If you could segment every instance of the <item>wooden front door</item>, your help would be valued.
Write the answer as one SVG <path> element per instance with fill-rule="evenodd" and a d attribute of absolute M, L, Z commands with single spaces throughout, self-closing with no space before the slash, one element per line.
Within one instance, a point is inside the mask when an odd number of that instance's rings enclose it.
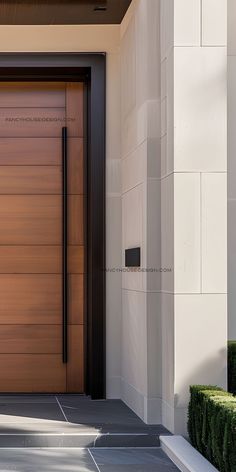
<path fill-rule="evenodd" d="M 84 201 L 83 142 L 84 138 L 83 109 L 83 83 L 23 82 L 0 83 L 0 392 L 84 392 L 84 384 Z M 62 249 L 63 233 L 62 128 L 67 126 L 67 157 L 68 168 L 67 179 L 67 233 L 68 329 L 67 333 L 68 347 L 68 362 L 63 364 L 63 315 L 62 311 L 63 299 L 63 253 Z"/>

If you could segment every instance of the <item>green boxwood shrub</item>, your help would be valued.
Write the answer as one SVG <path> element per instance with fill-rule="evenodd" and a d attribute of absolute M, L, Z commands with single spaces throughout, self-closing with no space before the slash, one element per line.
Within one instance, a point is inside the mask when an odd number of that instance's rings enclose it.
<path fill-rule="evenodd" d="M 190 440 L 193 446 L 203 455 L 221 472 L 236 472 L 236 398 L 231 394 L 217 387 L 196 385 L 190 387 L 190 399 L 188 415 L 188 429 Z"/>
<path fill-rule="evenodd" d="M 236 341 L 229 341 L 228 346 L 228 390 L 235 395 L 236 395 Z"/>

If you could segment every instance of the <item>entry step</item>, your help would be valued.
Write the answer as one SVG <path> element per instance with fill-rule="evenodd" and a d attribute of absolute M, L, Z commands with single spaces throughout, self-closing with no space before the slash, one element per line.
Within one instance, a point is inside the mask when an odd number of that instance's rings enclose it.
<path fill-rule="evenodd" d="M 162 425 L 147 425 L 139 418 L 121 400 L 92 400 L 88 397 L 77 395 L 0 395 L 0 448 L 13 447 L 17 448 L 28 447 L 75 447 L 79 448 L 136 447 L 160 447 L 159 435 L 170 434 Z"/>
<path fill-rule="evenodd" d="M 0 470 L 22 472 L 49 472 L 62 470 L 68 472 L 80 471 L 87 472 L 118 472 L 132 472 L 136 471 L 145 472 L 178 472 L 177 468 L 160 448 L 124 449 L 123 448 L 117 449 L 76 449 L 61 448 L 60 452 L 56 449 L 39 448 L 25 449 L 14 448 L 10 450 L 2 448 L 0 456 Z"/>
<path fill-rule="evenodd" d="M 70 448 L 101 448 L 118 447 L 116 448 L 125 447 L 160 447 L 159 434 L 124 434 L 120 433 L 116 434 L 100 434 L 96 435 L 83 433 L 79 434 L 20 434 L 8 434 L 0 434 L 0 448 L 44 447 L 50 447 L 59 448 L 63 447 Z"/>

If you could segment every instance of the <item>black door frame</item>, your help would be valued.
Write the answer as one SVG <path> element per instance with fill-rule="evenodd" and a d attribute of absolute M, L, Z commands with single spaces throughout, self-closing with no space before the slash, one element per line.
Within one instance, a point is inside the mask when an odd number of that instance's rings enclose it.
<path fill-rule="evenodd" d="M 86 391 L 93 399 L 105 398 L 105 381 L 106 377 L 105 368 L 105 343 L 106 339 L 105 332 L 105 243 L 105 117 L 106 73 L 106 53 L 0 53 L 0 81 L 51 81 L 81 81 L 86 82 L 87 96 L 87 189 L 87 311 L 86 374 Z"/>

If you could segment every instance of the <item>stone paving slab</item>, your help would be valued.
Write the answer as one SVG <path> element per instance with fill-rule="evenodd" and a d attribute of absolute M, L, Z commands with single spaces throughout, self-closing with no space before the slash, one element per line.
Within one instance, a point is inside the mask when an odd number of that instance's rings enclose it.
<path fill-rule="evenodd" d="M 94 447 L 98 448 L 111 447 L 160 447 L 159 435 L 141 435 L 110 434 L 100 435 L 102 434 L 93 435 L 84 433 L 82 434 L 68 434 L 63 433 L 59 434 L 53 433 L 49 434 L 45 433 L 38 434 L 34 433 L 24 434 L 21 433 L 17 434 L 0 434 L 0 448 L 13 447 L 71 447 L 87 448 Z"/>
<path fill-rule="evenodd" d="M 37 449 L 27 448 L 25 449 L 1 449 L 0 458 L 0 468 L 1 472 L 13 471 L 16 472 L 99 472 L 88 450 L 74 449 L 51 449 L 47 448 L 43 449 Z"/>
<path fill-rule="evenodd" d="M 51 394 L 46 394 L 40 395 L 34 394 L 36 395 L 30 394 L 10 394 L 6 395 L 4 394 L 0 394 L 0 405 L 4 404 L 19 403 L 56 403 L 57 405 L 57 401 L 55 395 Z"/>
<path fill-rule="evenodd" d="M 98 450 L 90 449 L 69 449 L 63 448 L 59 449 L 47 448 L 26 448 L 22 449 L 1 449 L 0 460 L 0 468 L 1 472 L 13 471 L 18 472 L 114 472 L 177 472 L 178 470 L 161 449 L 102 449 Z"/>
<path fill-rule="evenodd" d="M 58 396 L 58 400 L 69 422 L 73 422 L 87 424 L 101 423 L 104 424 L 115 424 L 138 425 L 143 425 L 142 420 L 120 400 L 106 400 L 102 401 L 92 400 L 86 400 L 80 401 L 80 399 L 75 397 L 73 398 L 62 397 Z"/>
<path fill-rule="evenodd" d="M 153 449 L 136 449 L 114 449 L 110 448 L 101 450 L 97 449 L 96 450 L 92 449 L 91 453 L 97 465 L 100 472 L 174 472 L 178 472 L 177 468 L 163 452 L 162 450 L 157 448 Z"/>
<path fill-rule="evenodd" d="M 0 423 L 22 423 L 27 419 L 28 423 L 47 420 L 54 421 L 65 421 L 64 415 L 62 411 L 57 403 L 17 403 L 1 404 L 0 402 Z"/>
<path fill-rule="evenodd" d="M 159 425 L 148 426 L 141 419 L 120 400 L 99 400 L 93 401 L 88 397 L 77 395 L 8 395 L 0 395 L 0 448 L 11 447 L 17 448 L 26 447 L 81 447 L 85 448 L 94 447 L 160 447 L 159 435 L 171 434 L 163 426 Z"/>
<path fill-rule="evenodd" d="M 98 423 L 93 425 L 87 425 L 67 422 L 65 421 L 57 421 L 43 420 L 39 421 L 39 418 L 28 421 L 28 418 L 20 417 L 22 418 L 16 417 L 16 422 L 12 417 L 10 422 L 7 418 L 1 418 L 0 427 L 0 434 L 16 434 L 51 433 L 60 434 L 64 432 L 66 434 L 89 434 L 94 435 L 101 434 L 105 434 L 148 435 L 146 434 L 155 435 L 169 435 L 170 433 L 161 425 L 150 426 L 145 425 L 138 427 L 131 427 L 124 424 L 119 426 L 111 424 L 112 425 Z"/>
<path fill-rule="evenodd" d="M 82 425 L 74 423 L 70 423 L 65 421 L 57 421 L 43 420 L 39 421 L 39 419 L 28 421 L 28 418 L 17 418 L 17 422 L 1 420 L 0 425 L 0 435 L 3 434 L 44 434 L 42 433 L 49 434 L 63 434 L 61 433 L 70 434 L 91 434 L 96 435 L 100 433 L 100 428 L 88 425 Z"/>

